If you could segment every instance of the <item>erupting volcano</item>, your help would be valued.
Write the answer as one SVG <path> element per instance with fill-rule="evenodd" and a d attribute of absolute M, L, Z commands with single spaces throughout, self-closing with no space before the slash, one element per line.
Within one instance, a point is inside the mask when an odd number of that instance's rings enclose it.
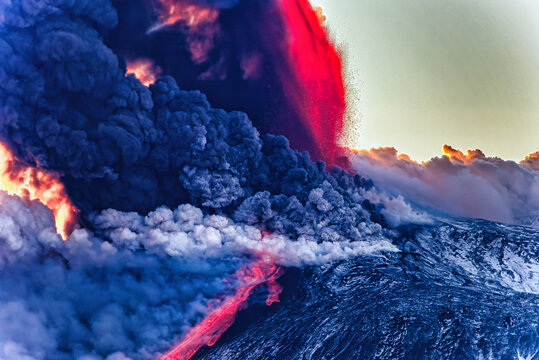
<path fill-rule="evenodd" d="M 305 0 L 138 0 L 0 1 L 0 203 L 0 360 L 184 360 L 192 358 L 253 360 L 282 359 L 415 359 L 512 358 L 537 353 L 538 327 L 531 319 L 539 317 L 538 256 L 539 183 L 538 152 L 519 163 L 446 147 L 443 156 L 421 164 L 391 148 L 341 152 L 338 145 L 347 105 L 341 55 L 330 39 L 321 12 Z M 351 172 L 338 167 L 342 154 Z"/>

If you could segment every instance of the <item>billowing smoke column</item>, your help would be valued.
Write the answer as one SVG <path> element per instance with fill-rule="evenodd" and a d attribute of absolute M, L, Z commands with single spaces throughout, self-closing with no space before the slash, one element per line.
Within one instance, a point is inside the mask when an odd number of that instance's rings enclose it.
<path fill-rule="evenodd" d="M 336 144 L 342 125 L 346 105 L 341 61 L 315 11 L 307 0 L 233 1 L 154 0 L 135 0 L 130 2 L 114 1 L 119 10 L 119 26 L 105 39 L 108 44 L 126 58 L 150 58 L 167 74 L 173 76 L 184 89 L 202 89 L 212 104 L 225 109 L 246 111 L 260 132 L 287 136 L 295 149 L 309 151 L 312 158 L 334 163 L 338 156 Z"/>
<path fill-rule="evenodd" d="M 202 92 L 181 90 L 173 77 L 150 78 L 145 86 L 130 72 L 133 61 L 147 58 L 146 69 L 161 69 L 189 87 L 199 84 L 204 66 L 211 64 L 210 78 L 219 79 L 213 50 L 207 53 L 208 63 L 179 47 L 177 54 L 164 44 L 185 34 L 193 45 L 198 33 L 193 24 L 212 26 L 212 22 L 192 20 L 189 30 L 181 20 L 163 24 L 154 3 L 122 2 L 117 13 L 110 1 L 16 0 L 0 3 L 0 138 L 17 162 L 62 181 L 74 207 L 80 209 L 82 229 L 76 229 L 64 243 L 56 233 L 53 214 L 36 199 L 12 197 L 0 192 L 0 357 L 7 359 L 153 359 L 179 348 L 187 358 L 202 345 L 213 343 L 229 325 L 249 294 L 264 284 L 270 288 L 270 303 L 276 300 L 278 267 L 320 264 L 363 254 L 396 250 L 389 242 L 381 207 L 364 197 L 372 183 L 334 167 L 329 172 L 323 162 L 312 163 L 308 154 L 292 151 L 285 137 L 266 135 L 262 137 L 244 113 L 213 109 Z M 252 92 L 254 98 L 241 99 L 251 106 L 260 128 L 296 126 L 306 138 L 293 137 L 308 149 L 321 134 L 319 122 L 313 131 L 305 131 L 304 114 L 342 114 L 340 100 L 323 110 L 320 87 L 323 83 L 291 65 L 313 63 L 297 59 L 302 43 L 291 43 L 290 33 L 300 37 L 313 35 L 312 54 L 330 50 L 311 7 L 299 0 L 293 9 L 278 2 L 209 2 L 184 3 L 219 9 L 219 28 L 211 48 L 224 56 L 223 64 L 239 64 L 245 69 L 239 82 L 218 80 L 208 87 L 218 103 Z M 227 310 L 213 328 L 195 324 L 204 319 L 211 319 L 223 309 Z M 149 20 L 126 28 L 132 11 Z M 299 105 L 299 94 L 314 94 L 302 109 Z M 267 101 L 262 108 L 275 110 L 273 119 L 255 107 Z M 211 333 L 190 341 L 200 328 Z M 257 58 L 267 60 L 258 74 Z M 328 97 L 341 94 L 342 82 Z M 185 15 L 175 7 L 171 13 L 177 18 Z M 142 42 L 133 45 L 142 26 Z M 285 24 L 293 24 L 295 32 L 287 32 Z M 119 15 L 124 24 L 114 31 Z M 267 88 L 263 85 L 270 75 L 274 77 Z M 271 50 L 279 50 L 276 57 L 266 55 Z M 227 109 L 237 108 L 232 100 Z M 244 25 L 237 21 L 243 13 Z"/>
<path fill-rule="evenodd" d="M 107 0 L 89 4 L 82 2 L 60 2 L 55 5 L 36 5 L 39 10 L 31 10 L 17 0 L 4 7 L 4 23 L 1 28 L 0 53 L 0 138 L 20 158 L 33 165 L 59 172 L 74 203 L 84 214 L 109 208 L 146 213 L 162 205 L 173 207 L 188 201 L 210 213 L 221 213 L 270 231 L 275 231 L 295 237 L 362 240 L 356 227 L 371 218 L 383 223 L 376 210 L 366 203 L 362 206 L 361 189 L 372 186 L 370 182 L 336 168 L 326 171 L 325 164 L 310 162 L 308 154 L 292 151 L 286 138 L 268 135 L 261 138 L 244 113 L 212 109 L 204 95 L 197 91 L 182 91 L 171 77 L 162 77 L 147 89 L 132 75 L 125 76 L 126 69 L 115 53 L 103 43 L 103 36 L 116 24 L 117 14 Z"/>

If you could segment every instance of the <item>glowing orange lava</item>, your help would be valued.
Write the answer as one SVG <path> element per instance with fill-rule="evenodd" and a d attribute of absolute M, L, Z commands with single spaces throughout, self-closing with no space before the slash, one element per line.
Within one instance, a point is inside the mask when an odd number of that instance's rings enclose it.
<path fill-rule="evenodd" d="M 133 61 L 127 61 L 127 69 L 126 74 L 132 74 L 138 79 L 146 86 L 149 86 L 154 83 L 159 75 L 161 75 L 161 69 L 155 66 L 151 60 L 147 59 L 138 59 Z"/>
<path fill-rule="evenodd" d="M 236 290 L 233 295 L 224 297 L 211 306 L 213 308 L 207 316 L 197 325 L 188 332 L 177 346 L 169 352 L 159 359 L 162 360 L 186 360 L 191 358 L 198 350 L 204 346 L 211 346 L 215 344 L 220 337 L 233 323 L 238 312 L 246 307 L 246 301 L 254 289 L 263 284 L 267 286 L 269 293 L 266 303 L 268 306 L 275 302 L 279 301 L 278 297 L 282 290 L 281 286 L 275 280 L 282 275 L 283 271 L 280 267 L 276 266 L 272 259 L 268 257 L 263 257 L 250 264 L 242 267 L 233 275 L 232 280 L 241 284 Z"/>
<path fill-rule="evenodd" d="M 58 174 L 44 171 L 24 164 L 13 156 L 7 147 L 0 143 L 0 190 L 4 191 L 11 195 L 15 195 L 20 197 L 24 197 L 41 202 L 54 213 L 56 229 L 65 241 L 77 222 L 77 209 L 71 204 L 64 187 L 60 180 Z"/>

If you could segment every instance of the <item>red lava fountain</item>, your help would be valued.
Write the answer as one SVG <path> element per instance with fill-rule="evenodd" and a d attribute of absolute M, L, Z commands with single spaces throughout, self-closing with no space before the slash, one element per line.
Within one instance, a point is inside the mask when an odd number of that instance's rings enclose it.
<path fill-rule="evenodd" d="M 20 197 L 27 197 L 31 200 L 38 200 L 52 211 L 55 218 L 56 229 L 65 241 L 77 222 L 77 209 L 71 203 L 58 174 L 42 170 L 32 167 L 26 165 L 14 157 L 7 147 L 0 143 L 0 190 Z"/>
<path fill-rule="evenodd" d="M 242 267 L 234 274 L 230 280 L 240 284 L 233 295 L 226 296 L 221 299 L 216 300 L 214 304 L 210 305 L 211 310 L 207 316 L 197 325 L 190 330 L 176 347 L 159 359 L 162 360 L 186 360 L 191 358 L 198 350 L 204 346 L 211 346 L 215 344 L 220 337 L 233 323 L 238 312 L 247 306 L 246 301 L 254 289 L 264 284 L 267 286 L 269 293 L 266 303 L 268 306 L 275 302 L 279 301 L 278 297 L 282 290 L 281 286 L 275 281 L 283 272 L 282 268 L 277 267 L 271 258 L 263 257 L 250 264 Z"/>
<path fill-rule="evenodd" d="M 285 22 L 288 33 L 288 60 L 292 74 L 281 74 L 282 80 L 286 88 L 286 92 L 292 96 L 296 106 L 302 113 L 301 117 L 305 127 L 309 129 L 319 148 L 323 160 L 330 164 L 336 163 L 339 150 L 337 146 L 338 138 L 343 128 L 343 124 L 346 107 L 346 99 L 341 57 L 330 40 L 326 30 L 321 21 L 319 12 L 312 7 L 308 0 L 281 0 L 282 16 Z"/>

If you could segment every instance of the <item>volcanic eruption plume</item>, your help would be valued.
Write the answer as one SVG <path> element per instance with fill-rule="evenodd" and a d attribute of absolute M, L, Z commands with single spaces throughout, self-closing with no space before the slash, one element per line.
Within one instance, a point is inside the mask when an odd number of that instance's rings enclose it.
<path fill-rule="evenodd" d="M 336 162 L 337 152 L 337 141 L 343 127 L 343 120 L 346 108 L 344 83 L 342 71 L 342 64 L 340 56 L 329 39 L 326 31 L 320 22 L 319 14 L 313 9 L 308 0 L 297 0 L 295 1 L 282 1 L 281 5 L 284 21 L 288 30 L 288 53 L 289 71 L 281 74 L 285 90 L 301 113 L 301 120 L 307 129 L 311 132 L 315 142 L 319 147 L 322 159 L 332 163 Z M 293 80 L 288 80 L 291 75 Z"/>
<path fill-rule="evenodd" d="M 523 223 L 520 218 L 537 208 L 537 153 L 518 164 L 486 156 L 478 151 L 463 153 L 446 147 L 446 155 L 421 165 L 389 148 L 349 154 L 355 174 L 338 167 L 337 141 L 346 107 L 341 60 L 317 12 L 306 0 L 13 0 L 0 2 L 0 140 L 2 147 L 0 206 L 0 359 L 111 360 L 188 359 L 208 344 L 199 356 L 223 349 L 230 339 L 221 337 L 247 303 L 261 305 L 245 326 L 252 328 L 260 320 L 278 321 L 292 305 L 312 312 L 319 305 L 308 300 L 326 296 L 322 309 L 302 318 L 313 331 L 331 328 L 321 339 L 325 349 L 291 322 L 276 325 L 309 351 L 336 353 L 334 323 L 354 320 L 353 327 L 346 328 L 346 345 L 358 347 L 356 359 L 405 353 L 408 358 L 420 351 L 436 359 L 439 350 L 458 342 L 455 354 L 461 355 L 478 346 L 487 359 L 491 330 L 476 325 L 495 317 L 503 330 L 537 316 L 510 317 L 490 306 L 519 298 L 529 310 L 531 296 L 537 291 L 536 235 L 523 226 L 509 236 L 500 236 L 509 226 L 488 226 L 491 230 L 472 232 L 483 223 L 439 226 L 434 215 L 444 213 Z M 317 287 L 290 289 L 298 272 Z M 489 305 L 478 315 L 471 315 L 469 297 Z M 281 304 L 266 308 L 277 300 L 282 288 L 293 296 L 281 298 Z M 339 312 L 343 303 L 349 311 L 332 318 L 324 314 Z M 464 197 L 451 196 L 460 188 L 471 189 Z M 286 273 L 286 267 L 314 267 Z M 281 340 L 283 332 L 262 335 Z M 308 353 L 298 348 L 295 359 Z M 513 295 L 515 290 L 526 292 L 526 297 Z M 358 346 L 347 338 L 363 339 Z M 269 317 L 257 311 L 263 306 Z"/>
<path fill-rule="evenodd" d="M 160 30 L 147 31 L 164 20 L 155 1 L 35 1 L 31 7 L 24 1 L 0 2 L 0 141 L 6 145 L 10 177 L 30 186 L 28 199 L 20 199 L 21 191 L 7 189 L 14 197 L 0 191 L 0 330 L 0 358 L 13 359 L 155 359 L 174 349 L 185 355 L 213 342 L 228 328 L 249 295 L 265 285 L 270 292 L 269 304 L 276 300 L 280 287 L 275 281 L 284 267 L 322 264 L 359 255 L 395 251 L 379 207 L 362 195 L 373 183 L 337 168 L 326 169 L 325 162 L 312 162 L 308 153 L 294 151 L 285 137 L 260 133 L 248 116 L 252 116 L 262 133 L 288 134 L 295 147 L 312 150 L 314 158 L 332 159 L 333 129 L 340 128 L 342 77 L 327 74 L 340 74 L 340 63 L 311 5 L 298 0 L 291 9 L 281 1 L 259 2 L 201 1 L 175 2 L 218 10 L 218 18 L 212 17 L 213 41 L 206 59 L 194 58 L 185 36 L 204 33 L 195 19 L 168 21 Z M 83 228 L 72 230 L 54 222 L 63 218 L 66 209 L 78 209 Z M 142 78 L 136 59 L 145 59 L 166 76 Z M 328 140 L 322 140 L 319 120 L 328 121 Z M 207 98 L 231 110 L 250 110 L 252 114 L 213 108 Z M 322 67 L 308 75 L 303 66 Z M 302 50 L 304 39 L 311 38 L 312 46 Z M 210 93 L 183 90 L 199 86 Z M 65 243 L 55 232 L 64 230 Z M 303 50 L 311 60 L 298 58 Z M 183 14 L 176 8 L 171 13 Z"/>

